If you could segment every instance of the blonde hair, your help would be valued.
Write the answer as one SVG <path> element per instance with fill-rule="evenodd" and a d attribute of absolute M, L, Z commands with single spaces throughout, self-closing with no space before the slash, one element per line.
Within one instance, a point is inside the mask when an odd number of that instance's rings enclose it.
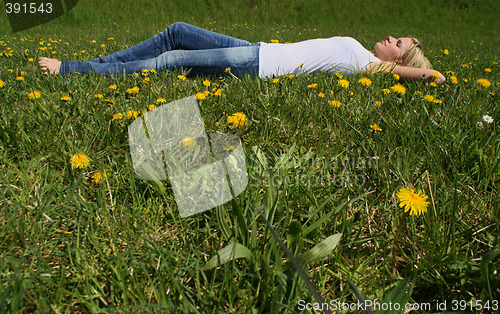
<path fill-rule="evenodd" d="M 403 55 L 394 61 L 382 61 L 376 66 L 367 71 L 373 73 L 383 71 L 391 71 L 394 67 L 398 65 L 417 68 L 432 69 L 432 65 L 425 56 L 420 42 L 416 38 L 412 38 L 413 44 L 409 46 Z"/>
<path fill-rule="evenodd" d="M 405 52 L 398 61 L 402 66 L 414 67 L 417 68 L 432 69 L 432 65 L 424 55 L 423 50 L 419 41 L 415 38 L 411 38 L 413 43 Z"/>

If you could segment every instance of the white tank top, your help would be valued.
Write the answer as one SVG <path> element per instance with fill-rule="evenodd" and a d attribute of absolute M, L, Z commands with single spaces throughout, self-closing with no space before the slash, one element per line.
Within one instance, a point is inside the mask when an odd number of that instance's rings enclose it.
<path fill-rule="evenodd" d="M 357 41 L 350 37 L 332 37 L 328 38 L 313 39 L 290 44 L 272 43 L 260 43 L 259 60 L 259 77 L 263 78 L 275 75 L 296 74 L 312 73 L 319 71 L 339 72 L 349 75 L 363 70 L 370 62 L 381 62 L 371 52 L 366 49 Z"/>

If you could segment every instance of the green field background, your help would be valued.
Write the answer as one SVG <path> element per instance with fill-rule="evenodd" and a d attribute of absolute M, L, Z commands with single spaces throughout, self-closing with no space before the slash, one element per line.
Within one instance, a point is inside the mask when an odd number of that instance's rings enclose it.
<path fill-rule="evenodd" d="M 6 14 L 0 14 L 0 294 L 0 313 L 159 312 L 237 313 L 298 312 L 298 301 L 316 302 L 314 290 L 303 281 L 256 210 L 260 207 L 326 302 L 356 302 L 365 298 L 382 302 L 429 302 L 433 310 L 417 310 L 412 313 L 442 312 L 435 305 L 446 300 L 451 312 L 453 299 L 467 302 L 466 312 L 489 301 L 489 308 L 477 312 L 490 313 L 500 294 L 500 224 L 500 138 L 498 134 L 500 81 L 500 1 L 494 0 L 364 0 L 292 0 L 288 1 L 162 0 L 81 0 L 73 10 L 49 23 L 12 34 Z M 430 61 L 448 80 L 438 87 L 424 82 L 402 82 L 390 75 L 370 74 L 371 86 L 360 85 L 361 74 L 349 78 L 350 88 L 341 87 L 337 75 L 321 73 L 271 79 L 220 77 L 182 79 L 183 71 L 151 74 L 146 82 L 141 75 L 109 77 L 97 75 L 43 76 L 35 61 L 41 56 L 84 61 L 128 47 L 154 35 L 178 20 L 254 42 L 277 40 L 287 42 L 340 35 L 353 36 L 369 49 L 389 35 L 419 37 Z M 142 181 L 135 175 L 128 147 L 127 119 L 113 120 L 114 115 L 140 110 L 146 113 L 149 104 L 160 104 L 207 91 L 199 107 L 207 131 L 234 133 L 243 140 L 251 183 L 235 201 L 181 220 L 169 182 Z M 406 216 L 398 205 L 396 191 L 409 185 L 429 195 L 428 213 L 418 217 Z M 364 184 L 339 186 L 307 179 L 341 174 L 361 176 Z M 224 265 L 207 264 L 223 248 L 238 246 L 239 258 L 228 258 Z M 92 159 L 90 168 L 72 169 L 69 159 L 79 151 Z M 249 124 L 241 128 L 229 127 L 226 119 L 235 112 L 245 112 Z M 375 165 L 355 165 L 356 159 L 369 160 L 375 155 L 381 158 Z M 96 184 L 92 178 L 96 171 L 108 171 L 107 179 Z M 399 83 L 406 87 L 403 95 L 390 91 Z M 335 99 L 342 103 L 338 109 L 328 104 Z M 29 99 L 32 91 L 40 92 L 41 98 Z M 369 126 L 376 123 L 383 131 L 377 133 Z M 133 87 L 140 89 L 136 95 L 126 92 Z M 487 78 L 489 87 L 477 83 Z M 484 120 L 489 114 L 495 122 Z M 306 180 L 299 185 L 294 178 Z"/>
<path fill-rule="evenodd" d="M 369 35 L 383 36 L 388 32 L 402 34 L 407 32 L 434 35 L 459 35 L 456 41 L 472 39 L 478 36 L 495 39 L 500 25 L 498 20 L 499 6 L 498 1 L 490 0 L 469 1 L 461 0 L 449 0 L 389 1 L 385 0 L 321 1 L 316 0 L 306 1 L 248 1 L 238 0 L 229 2 L 225 1 L 161 1 L 157 0 L 145 1 L 112 0 L 107 1 L 80 0 L 77 6 L 64 16 L 44 25 L 28 31 L 43 34 L 57 33 L 66 34 L 76 33 L 113 34 L 118 38 L 132 38 L 160 30 L 178 20 L 205 27 L 212 25 L 223 28 L 229 28 L 233 25 L 248 24 L 258 29 L 255 34 L 249 34 L 250 40 L 262 40 L 259 35 L 267 34 L 274 28 L 278 29 L 283 27 L 294 30 L 315 29 L 322 36 L 350 34 L 355 37 Z M 8 29 L 4 14 L 2 20 L 2 29 Z"/>

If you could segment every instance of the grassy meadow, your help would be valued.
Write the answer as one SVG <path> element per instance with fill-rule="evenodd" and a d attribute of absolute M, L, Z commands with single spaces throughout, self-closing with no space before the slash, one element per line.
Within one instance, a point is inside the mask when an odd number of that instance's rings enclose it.
<path fill-rule="evenodd" d="M 500 223 L 500 148 L 498 99 L 500 92 L 498 1 L 488 0 L 359 1 L 274 1 L 177 1 L 81 0 L 70 13 L 43 25 L 13 35 L 5 14 L 0 17 L 0 123 L 0 313 L 147 312 L 251 313 L 317 311 L 322 298 L 332 312 L 364 312 L 332 306 L 373 300 L 379 304 L 417 304 L 405 312 L 421 313 L 454 311 L 492 313 L 500 307 Z M 38 56 L 50 56 L 63 60 L 89 60 L 130 46 L 153 35 L 178 20 L 251 41 L 288 42 L 339 35 L 353 36 L 368 48 L 389 35 L 419 37 L 433 66 L 448 78 L 444 85 L 399 81 L 396 76 L 379 74 L 344 77 L 328 73 L 270 78 L 190 77 L 184 72 L 146 73 L 115 77 L 93 75 L 43 76 L 37 66 Z M 207 132 L 232 133 L 241 138 L 245 152 L 249 182 L 246 190 L 231 202 L 181 220 L 170 183 L 142 180 L 135 174 L 128 144 L 128 125 L 138 116 L 163 104 L 195 94 Z M 420 216 L 409 215 L 399 206 L 398 191 L 411 187 L 428 195 L 427 211 Z M 226 119 L 238 111 L 245 114 L 248 123 L 237 127 L 228 124 Z M 70 160 L 77 152 L 89 157 L 89 166 L 73 168 Z M 384 308 L 372 307 L 373 312 L 384 313 Z M 297 266 L 310 278 L 305 281 Z"/>

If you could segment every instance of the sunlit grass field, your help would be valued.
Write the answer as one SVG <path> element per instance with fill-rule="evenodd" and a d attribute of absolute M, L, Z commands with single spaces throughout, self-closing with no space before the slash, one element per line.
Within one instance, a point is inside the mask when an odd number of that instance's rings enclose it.
<path fill-rule="evenodd" d="M 331 5 L 314 1 L 226 3 L 215 1 L 174 2 L 81 1 L 75 9 L 59 19 L 20 33 L 5 31 L 0 40 L 0 312 L 264 312 L 290 312 L 320 308 L 316 290 L 327 305 L 350 304 L 371 300 L 380 304 L 415 304 L 413 313 L 456 311 L 491 313 L 500 307 L 499 232 L 500 137 L 498 132 L 500 79 L 497 4 L 493 1 L 421 1 L 395 3 L 387 1 L 338 1 Z M 442 86 L 421 82 L 403 82 L 391 75 L 360 75 L 348 77 L 324 73 L 299 76 L 284 76 L 263 80 L 253 77 L 192 77 L 182 71 L 111 77 L 94 75 L 42 76 L 36 64 L 39 56 L 49 56 L 64 60 L 88 60 L 131 46 L 179 20 L 252 41 L 292 42 L 319 37 L 350 34 L 371 50 L 374 43 L 390 35 L 419 37 L 432 64 L 448 79 Z M 245 152 L 249 181 L 247 189 L 230 203 L 181 220 L 170 183 L 142 180 L 135 174 L 128 144 L 128 126 L 135 118 L 166 103 L 196 94 L 206 131 L 232 133 L 241 138 Z M 424 192 L 429 203 L 423 215 L 410 215 L 401 208 L 396 194 L 404 187 Z M 266 219 L 311 281 L 309 286 L 280 245 Z M 228 123 L 228 118 L 239 111 L 246 116 L 246 124 L 236 127 Z M 89 158 L 89 163 L 77 168 L 69 161 L 78 152 Z M 2 30 L 8 30 L 7 18 L 1 17 Z"/>

